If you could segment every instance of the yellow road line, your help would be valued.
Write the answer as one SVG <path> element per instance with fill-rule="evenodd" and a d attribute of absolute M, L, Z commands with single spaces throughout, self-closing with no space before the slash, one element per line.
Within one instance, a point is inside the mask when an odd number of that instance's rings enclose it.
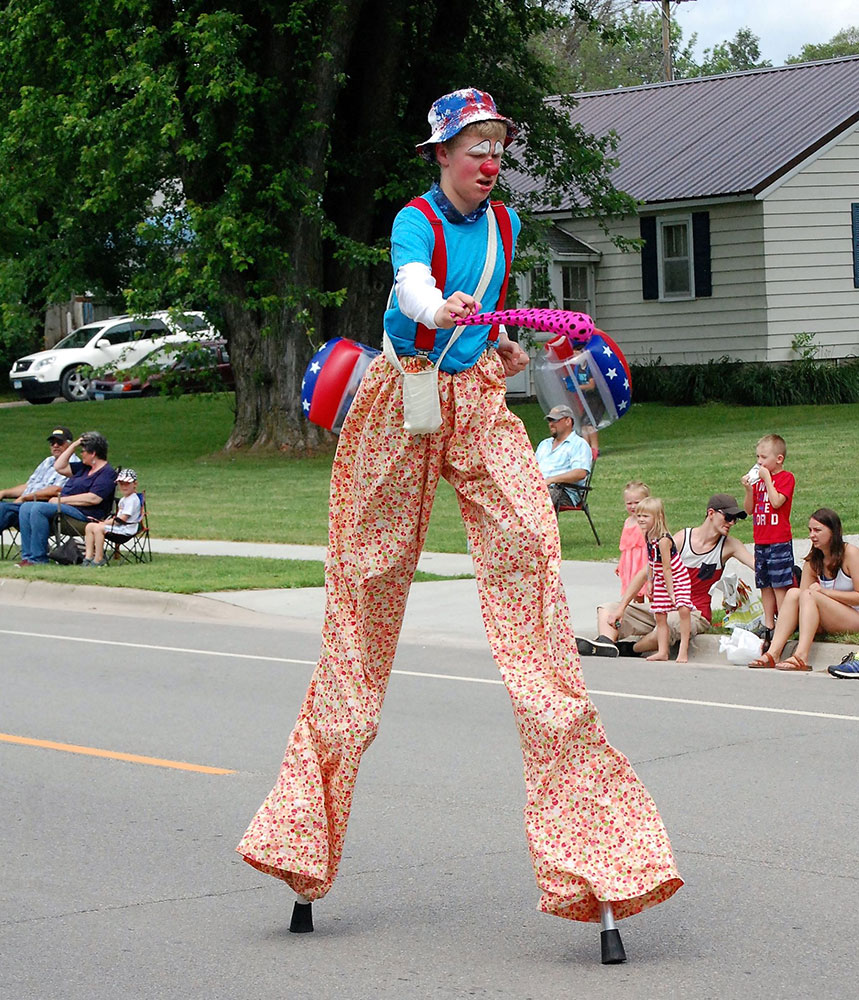
<path fill-rule="evenodd" d="M 56 742 L 0 733 L 0 742 L 50 749 L 64 752 L 125 761 L 159 767 L 189 771 L 198 773 L 223 775 L 237 773 L 233 770 L 194 764 L 114 751 Z"/>

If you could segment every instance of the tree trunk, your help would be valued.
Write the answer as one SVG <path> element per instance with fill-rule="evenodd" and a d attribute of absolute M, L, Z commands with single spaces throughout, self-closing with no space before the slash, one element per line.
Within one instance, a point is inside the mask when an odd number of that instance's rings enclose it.
<path fill-rule="evenodd" d="M 225 449 L 273 449 L 298 454 L 330 449 L 336 440 L 333 435 L 309 422 L 302 412 L 300 392 L 305 368 L 314 353 L 331 335 L 324 326 L 322 308 L 314 294 L 325 291 L 321 223 L 315 214 L 297 209 L 283 223 L 283 244 L 292 266 L 289 273 L 282 275 L 280 301 L 291 304 L 296 298 L 295 290 L 306 290 L 297 305 L 284 305 L 275 315 L 249 309 L 245 304 L 255 275 L 234 273 L 224 283 L 225 317 L 236 381 L 236 422 Z M 298 170 L 304 172 L 311 193 L 325 190 L 329 145 L 329 130 L 342 84 L 341 79 L 355 41 L 356 27 L 368 0 L 343 0 L 331 7 L 323 32 L 328 58 L 318 58 L 308 81 L 283 81 L 284 88 L 300 88 L 303 100 L 320 126 L 311 137 L 301 138 Z M 287 63 L 275 33 L 265 55 L 273 75 Z"/>

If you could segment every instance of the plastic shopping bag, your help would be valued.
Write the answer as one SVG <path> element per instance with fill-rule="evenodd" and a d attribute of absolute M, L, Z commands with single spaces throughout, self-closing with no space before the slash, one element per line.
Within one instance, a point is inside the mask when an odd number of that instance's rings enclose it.
<path fill-rule="evenodd" d="M 734 627 L 730 636 L 722 636 L 720 640 L 719 651 L 727 654 L 728 661 L 733 664 L 746 666 L 754 659 L 760 657 L 763 643 L 762 639 L 746 629 Z"/>
<path fill-rule="evenodd" d="M 721 590 L 723 594 L 723 606 L 725 610 L 724 623 L 725 627 L 737 627 L 752 631 L 763 621 L 763 608 L 759 597 L 753 597 L 753 593 L 748 584 L 738 578 L 736 574 L 731 572 L 725 572 L 718 583 L 711 588 L 711 594 L 716 590 Z"/>

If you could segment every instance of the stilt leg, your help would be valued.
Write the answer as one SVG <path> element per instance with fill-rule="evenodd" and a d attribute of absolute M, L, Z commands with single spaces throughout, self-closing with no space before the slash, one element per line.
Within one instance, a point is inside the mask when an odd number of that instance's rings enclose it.
<path fill-rule="evenodd" d="M 294 905 L 289 931 L 292 933 L 308 933 L 313 932 L 312 903 L 299 896 Z"/>
<path fill-rule="evenodd" d="M 619 964 L 626 961 L 626 956 L 619 932 L 616 927 L 611 902 L 600 902 L 600 917 L 602 926 L 601 937 L 601 964 Z"/>

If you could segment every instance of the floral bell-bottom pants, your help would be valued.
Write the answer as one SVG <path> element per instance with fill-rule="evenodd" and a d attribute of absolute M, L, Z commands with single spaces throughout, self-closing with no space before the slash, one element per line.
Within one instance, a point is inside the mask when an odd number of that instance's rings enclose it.
<path fill-rule="evenodd" d="M 326 575 L 326 606 L 321 655 L 287 748 L 277 781 L 236 848 L 251 866 L 283 880 L 308 900 L 320 899 L 331 889 L 341 859 L 354 786 L 361 758 L 375 737 L 410 586 L 425 537 L 439 475 L 455 488 L 471 546 L 483 619 L 490 646 L 510 696 L 522 747 L 527 795 L 525 826 L 544 911 L 575 920 L 599 921 L 599 901 L 612 901 L 615 918 L 623 918 L 669 898 L 682 884 L 658 810 L 625 756 L 608 744 L 597 711 L 587 696 L 560 576 L 560 546 L 556 519 L 523 425 L 506 407 L 504 374 L 495 350 L 488 350 L 473 368 L 455 375 L 439 373 L 443 427 L 431 435 L 411 437 L 403 430 L 400 377 L 382 356 L 366 372 L 342 430 L 332 473 L 330 535 Z"/>

